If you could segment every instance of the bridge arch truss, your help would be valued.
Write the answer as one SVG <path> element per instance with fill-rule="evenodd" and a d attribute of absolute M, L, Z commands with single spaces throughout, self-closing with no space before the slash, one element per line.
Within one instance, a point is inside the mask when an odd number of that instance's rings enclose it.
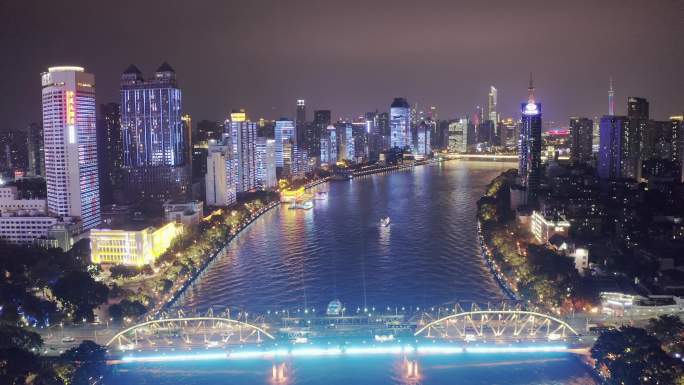
<path fill-rule="evenodd" d="M 469 311 L 464 311 L 448 315 L 438 319 L 419 322 L 415 335 L 433 339 L 490 342 L 546 341 L 563 340 L 580 336 L 576 330 L 564 321 L 553 316 L 537 312 L 516 309 L 506 310 L 485 310 L 476 309 Z"/>
<path fill-rule="evenodd" d="M 188 347 L 218 347 L 232 345 L 259 344 L 266 340 L 273 340 L 274 336 L 267 331 L 265 324 L 260 326 L 229 318 L 210 316 L 189 316 L 183 317 L 152 319 L 129 327 L 119 332 L 108 341 L 106 346 L 117 348 L 121 350 Z"/>

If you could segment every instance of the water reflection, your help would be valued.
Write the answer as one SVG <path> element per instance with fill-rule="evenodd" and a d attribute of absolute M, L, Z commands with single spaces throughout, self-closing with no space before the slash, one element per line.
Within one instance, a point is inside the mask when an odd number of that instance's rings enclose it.
<path fill-rule="evenodd" d="M 328 191 L 327 200 L 314 200 L 314 208 L 310 210 L 290 210 L 284 206 L 262 216 L 230 245 L 226 258 L 217 261 L 187 296 L 181 307 L 203 311 L 212 306 L 219 309 L 231 306 L 258 312 L 288 308 L 314 307 L 321 312 L 332 298 L 339 298 L 347 307 L 434 306 L 461 300 L 489 301 L 501 297 L 501 293 L 477 254 L 475 214 L 477 201 L 487 183 L 508 166 L 496 163 L 448 162 L 443 165 L 422 166 L 416 169 L 363 177 L 353 181 L 331 183 L 319 186 L 315 191 Z M 385 216 L 391 217 L 391 226 L 381 227 L 378 221 Z"/>

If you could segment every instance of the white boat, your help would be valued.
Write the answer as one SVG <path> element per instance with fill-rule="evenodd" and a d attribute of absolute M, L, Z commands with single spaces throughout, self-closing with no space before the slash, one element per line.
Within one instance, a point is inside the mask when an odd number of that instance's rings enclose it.
<path fill-rule="evenodd" d="M 329 316 L 337 316 L 341 314 L 342 312 L 342 304 L 340 300 L 338 299 L 333 299 L 335 300 L 330 301 L 327 307 L 326 314 Z"/>
<path fill-rule="evenodd" d="M 312 201 L 304 201 L 306 202 L 299 203 L 295 203 L 290 205 L 289 209 L 301 209 L 308 210 L 313 208 L 313 206 L 314 206 Z"/>
<path fill-rule="evenodd" d="M 386 218 L 382 218 L 380 221 L 381 226 L 385 227 L 389 226 L 391 222 L 389 217 L 384 217 Z"/>
<path fill-rule="evenodd" d="M 317 200 L 326 200 L 328 197 L 328 192 L 326 191 L 319 191 L 315 193 L 315 195 L 314 199 Z"/>

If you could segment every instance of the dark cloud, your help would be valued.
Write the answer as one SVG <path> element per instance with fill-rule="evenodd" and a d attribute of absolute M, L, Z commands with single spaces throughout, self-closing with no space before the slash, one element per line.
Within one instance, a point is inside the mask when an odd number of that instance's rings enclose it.
<path fill-rule="evenodd" d="M 296 98 L 305 98 L 310 108 L 332 108 L 335 117 L 353 117 L 371 109 L 386 109 L 394 96 L 406 96 L 411 103 L 437 106 L 441 116 L 451 117 L 470 112 L 476 104 L 485 105 L 489 84 L 499 87 L 500 109 L 505 116 L 515 114 L 520 101 L 525 98 L 528 74 L 532 70 L 547 119 L 565 122 L 570 115 L 596 116 L 605 112 L 608 76 L 614 76 L 620 113 L 628 95 L 649 97 L 656 119 L 684 111 L 682 66 L 684 62 L 684 2 L 680 0 L 556 0 L 402 1 L 249 0 L 241 1 L 78 1 L 0 0 L 0 68 L 3 74 L 0 110 L 6 128 L 16 128 L 40 119 L 39 73 L 54 64 L 81 64 L 96 75 L 99 103 L 118 100 L 118 75 L 132 62 L 148 75 L 165 59 L 176 69 L 184 92 L 184 109 L 196 119 L 222 119 L 231 108 L 245 107 L 252 117 L 294 116 Z"/>

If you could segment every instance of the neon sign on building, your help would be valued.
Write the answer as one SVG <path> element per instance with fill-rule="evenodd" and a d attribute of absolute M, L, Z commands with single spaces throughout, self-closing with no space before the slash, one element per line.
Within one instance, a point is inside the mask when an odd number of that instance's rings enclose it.
<path fill-rule="evenodd" d="M 74 99 L 74 91 L 66 91 L 66 122 L 68 130 L 69 143 L 75 143 L 75 119 L 76 115 Z"/>

